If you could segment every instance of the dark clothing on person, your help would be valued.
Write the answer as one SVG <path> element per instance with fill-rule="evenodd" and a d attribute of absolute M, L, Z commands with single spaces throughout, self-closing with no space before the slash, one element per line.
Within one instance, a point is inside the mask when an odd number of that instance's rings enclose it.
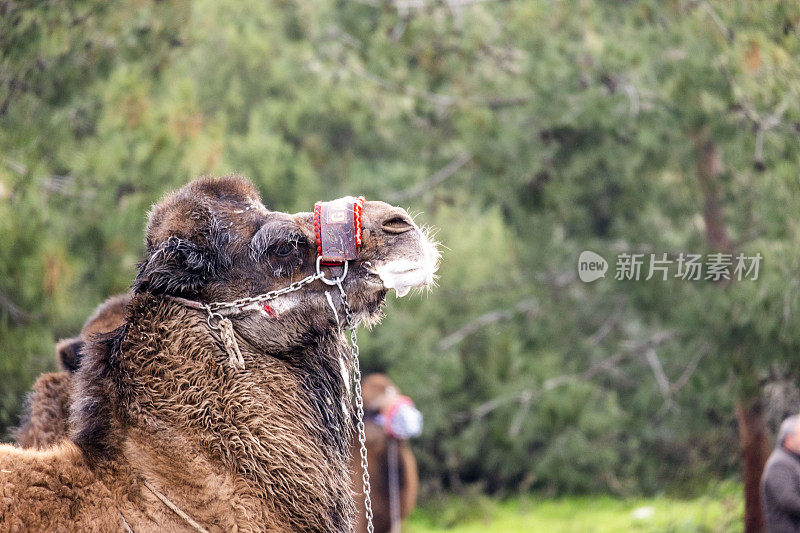
<path fill-rule="evenodd" d="M 767 533 L 794 533 L 800 531 L 800 456 L 782 447 L 778 447 L 772 452 L 765 466 L 761 481 L 762 506 L 764 511 L 767 529 Z"/>

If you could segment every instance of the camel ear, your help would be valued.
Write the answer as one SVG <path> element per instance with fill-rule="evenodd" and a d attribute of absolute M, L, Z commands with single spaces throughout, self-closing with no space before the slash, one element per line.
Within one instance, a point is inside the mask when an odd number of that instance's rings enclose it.
<path fill-rule="evenodd" d="M 214 258 L 215 250 L 206 250 L 191 242 L 171 235 L 167 240 L 158 246 L 139 266 L 139 271 L 132 288 L 135 293 L 148 292 L 155 294 L 167 294 L 185 296 L 195 295 L 206 283 L 210 279 L 215 278 L 217 263 Z"/>
<path fill-rule="evenodd" d="M 79 368 L 82 355 L 81 351 L 83 347 L 83 341 L 79 338 L 71 338 L 69 339 L 63 339 L 58 342 L 56 346 L 56 352 L 60 362 L 64 369 L 71 373 L 75 373 Z"/>

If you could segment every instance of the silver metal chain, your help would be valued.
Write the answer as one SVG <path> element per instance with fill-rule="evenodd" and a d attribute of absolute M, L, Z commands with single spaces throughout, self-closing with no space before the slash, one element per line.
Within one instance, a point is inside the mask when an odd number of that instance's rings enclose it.
<path fill-rule="evenodd" d="M 346 319 L 346 327 L 350 332 L 350 340 L 353 358 L 353 370 L 354 392 L 356 407 L 358 437 L 360 448 L 360 456 L 362 472 L 362 485 L 364 494 L 365 514 L 368 533 L 374 533 L 370 478 L 368 468 L 364 415 L 364 410 L 361 386 L 362 379 L 359 360 L 359 348 L 357 342 L 357 324 L 340 280 L 337 284 L 345 311 Z"/>
<path fill-rule="evenodd" d="M 286 287 L 255 296 L 251 297 L 247 297 L 228 302 L 216 302 L 204 304 L 204 308 L 211 314 L 218 314 L 219 311 L 231 309 L 240 310 L 252 304 L 265 302 L 294 291 L 298 290 L 304 286 L 324 277 L 323 273 L 318 271 L 298 281 L 292 283 Z"/>
<path fill-rule="evenodd" d="M 245 363 L 236 339 L 232 322 L 228 316 L 244 312 L 248 306 L 268 301 L 289 293 L 296 291 L 318 279 L 326 280 L 324 275 L 318 267 L 314 274 L 292 283 L 286 287 L 251 297 L 247 297 L 228 302 L 199 303 L 184 300 L 184 302 L 192 303 L 195 307 L 204 310 L 207 314 L 207 323 L 210 328 L 219 331 L 224 348 L 229 358 L 228 362 L 231 368 L 235 371 L 244 369 Z"/>

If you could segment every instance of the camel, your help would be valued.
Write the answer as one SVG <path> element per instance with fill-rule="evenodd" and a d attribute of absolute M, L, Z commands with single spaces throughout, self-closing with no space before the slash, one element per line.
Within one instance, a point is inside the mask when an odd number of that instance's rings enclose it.
<path fill-rule="evenodd" d="M 79 367 L 80 349 L 96 335 L 110 332 L 123 324 L 126 306 L 130 300 L 130 294 L 120 294 L 111 297 L 101 304 L 86 321 L 78 337 L 60 340 L 55 351 L 65 371 L 44 374 L 37 379 L 28 400 L 28 411 L 22 425 L 15 433 L 15 440 L 20 447 L 44 449 L 68 438 L 68 416 L 71 403 L 71 376 Z M 391 532 L 391 517 L 389 479 L 391 437 L 379 419 L 401 396 L 395 384 L 385 374 L 370 374 L 362 380 L 362 396 L 365 408 L 366 443 L 369 461 L 369 470 L 372 487 L 371 495 L 374 514 L 374 526 L 377 533 Z M 418 474 L 415 460 L 407 440 L 395 438 L 399 496 L 399 518 L 403 519 L 414 509 L 418 488 Z M 357 441 L 351 447 L 351 470 L 354 474 L 353 487 L 360 492 L 361 475 L 360 452 Z M 363 499 L 356 497 L 359 518 L 357 531 L 366 532 Z"/>
<path fill-rule="evenodd" d="M 363 378 L 362 385 L 362 395 L 364 403 L 366 438 L 368 461 L 368 469 L 370 476 L 374 531 L 378 533 L 388 533 L 393 531 L 390 498 L 390 474 L 392 462 L 389 454 L 395 453 L 398 488 L 398 519 L 405 519 L 415 507 L 419 483 L 417 465 L 412 451 L 407 440 L 390 435 L 382 418 L 402 398 L 396 385 L 384 374 L 371 374 Z M 364 494 L 360 489 L 362 471 L 358 446 L 354 445 L 352 449 L 353 463 L 351 469 L 353 477 L 353 485 L 357 492 Z M 359 509 L 356 531 L 362 533 L 367 532 L 367 526 L 364 516 L 364 503 L 362 498 L 355 498 Z"/>
<path fill-rule="evenodd" d="M 377 323 L 389 288 L 400 294 L 432 284 L 439 259 L 437 247 L 403 210 L 381 202 L 362 202 L 358 250 L 338 288 L 324 284 L 315 274 L 316 233 L 313 213 L 288 214 L 266 210 L 253 186 L 243 177 L 231 176 L 219 179 L 201 178 L 166 196 L 150 213 L 145 240 L 146 255 L 140 265 L 122 327 L 85 344 L 74 380 L 70 439 L 42 451 L 0 445 L 0 531 L 36 530 L 145 531 L 348 531 L 356 516 L 348 469 L 349 447 L 353 434 L 349 381 L 352 354 L 343 330 L 342 316 L 370 325 Z M 217 316 L 209 316 L 202 306 L 214 302 L 237 302 Z M 269 300 L 241 300 L 285 288 L 292 289 Z M 326 277 L 342 276 L 341 268 L 333 267 Z"/>
<path fill-rule="evenodd" d="M 42 449 L 50 447 L 68 437 L 69 430 L 68 421 L 71 403 L 72 375 L 79 367 L 82 347 L 97 335 L 111 332 L 123 324 L 126 306 L 130 299 L 129 294 L 122 294 L 111 297 L 101 304 L 85 322 L 79 336 L 60 340 L 56 346 L 56 356 L 63 368 L 61 372 L 43 373 L 35 382 L 27 398 L 25 411 L 20 427 L 14 431 L 14 440 L 20 447 Z"/>

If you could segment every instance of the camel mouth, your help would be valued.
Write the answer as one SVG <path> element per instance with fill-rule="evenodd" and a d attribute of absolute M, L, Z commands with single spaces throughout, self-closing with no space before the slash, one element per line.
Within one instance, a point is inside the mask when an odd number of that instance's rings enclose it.
<path fill-rule="evenodd" d="M 409 265 L 407 260 L 399 260 L 390 262 L 377 268 L 377 274 L 383 285 L 387 290 L 394 289 L 398 298 L 400 298 L 408 294 L 412 288 L 423 288 L 432 285 L 432 272 L 423 265 Z"/>
<path fill-rule="evenodd" d="M 404 258 L 389 260 L 365 267 L 371 276 L 378 279 L 386 290 L 394 289 L 397 297 L 400 298 L 406 295 L 413 289 L 424 289 L 434 286 L 437 278 L 436 274 L 441 256 L 437 244 L 430 239 L 425 231 L 420 231 L 420 249 L 417 257 L 412 259 Z"/>

